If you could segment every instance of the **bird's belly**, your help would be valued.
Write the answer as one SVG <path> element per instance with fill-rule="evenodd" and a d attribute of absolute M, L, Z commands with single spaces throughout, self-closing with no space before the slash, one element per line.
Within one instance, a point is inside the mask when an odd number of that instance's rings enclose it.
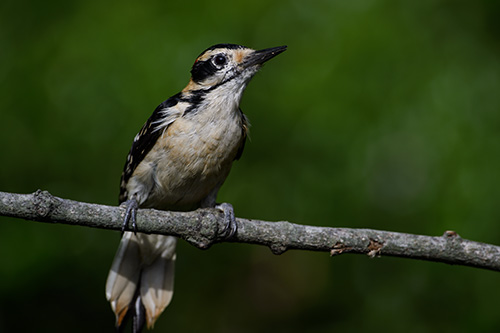
<path fill-rule="evenodd" d="M 243 138 L 241 127 L 234 123 L 224 127 L 208 124 L 201 126 L 180 118 L 169 127 L 160 140 L 164 143 L 148 154 L 148 160 L 156 161 L 153 167 L 154 171 L 153 176 L 155 183 L 149 197 L 143 206 L 154 206 L 154 208 L 166 209 L 187 210 L 197 208 L 200 202 L 215 188 L 221 185 L 229 173 L 233 161 Z"/>

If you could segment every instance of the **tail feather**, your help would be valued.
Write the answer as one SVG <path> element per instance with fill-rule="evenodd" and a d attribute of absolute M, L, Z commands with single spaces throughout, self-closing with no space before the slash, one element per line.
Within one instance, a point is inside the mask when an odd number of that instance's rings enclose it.
<path fill-rule="evenodd" d="M 142 303 L 141 298 L 138 294 L 135 299 L 133 311 L 129 311 L 131 312 L 132 320 L 132 332 L 135 333 L 141 333 L 145 324 L 145 309 L 143 304 Z M 121 326 L 124 327 L 124 325 Z"/>
<path fill-rule="evenodd" d="M 116 316 L 116 327 L 120 326 L 134 300 L 138 283 L 140 278 L 141 260 L 139 244 L 131 232 L 126 232 L 123 236 L 113 262 L 107 279 L 106 288 L 106 298 L 111 304 L 112 309 Z"/>
<path fill-rule="evenodd" d="M 172 299 L 173 293 L 174 271 L 176 256 L 175 254 L 169 258 L 165 258 L 163 255 L 156 260 L 153 264 L 144 268 L 142 272 L 140 290 L 141 299 L 146 311 L 147 328 L 152 328 L 156 320 L 168 305 Z"/>
<path fill-rule="evenodd" d="M 119 329 L 125 323 L 124 319 L 128 313 L 133 316 L 134 323 L 140 323 L 146 321 L 148 328 L 153 327 L 155 321 L 171 301 L 173 293 L 173 288 L 176 238 L 169 236 L 138 234 L 126 231 L 123 236 L 107 279 L 106 288 L 106 296 L 116 316 L 116 325 Z"/>

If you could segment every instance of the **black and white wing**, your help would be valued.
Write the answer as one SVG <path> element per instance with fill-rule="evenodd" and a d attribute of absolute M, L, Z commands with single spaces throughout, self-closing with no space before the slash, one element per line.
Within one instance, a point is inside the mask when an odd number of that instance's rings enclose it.
<path fill-rule="evenodd" d="M 180 100 L 181 92 L 171 97 L 159 105 L 135 137 L 125 163 L 124 169 L 121 177 L 120 188 L 119 203 L 126 201 L 128 194 L 126 189 L 127 183 L 138 165 L 142 162 L 144 158 L 152 148 L 169 124 L 173 122 L 177 117 L 177 113 L 173 117 L 173 108 Z"/>

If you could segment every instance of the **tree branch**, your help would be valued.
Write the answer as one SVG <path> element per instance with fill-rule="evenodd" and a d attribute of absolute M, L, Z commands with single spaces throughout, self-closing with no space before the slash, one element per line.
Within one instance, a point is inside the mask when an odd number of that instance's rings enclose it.
<path fill-rule="evenodd" d="M 189 212 L 174 212 L 149 209 L 140 209 L 137 213 L 137 228 L 142 232 L 177 236 L 202 249 L 208 248 L 215 243 L 225 241 L 263 245 L 267 246 L 276 254 L 280 254 L 289 249 L 297 249 L 317 251 L 327 251 L 333 256 L 348 253 L 366 254 L 372 257 L 383 255 L 440 262 L 486 269 L 500 272 L 500 247 L 493 245 L 463 239 L 452 231 L 445 232 L 443 236 L 437 237 L 364 229 L 315 227 L 284 222 L 270 222 L 237 218 L 237 234 L 228 240 L 224 238 L 224 221 L 222 212 L 215 209 L 200 209 Z M 0 215 L 50 223 L 59 223 L 115 230 L 121 230 L 125 208 L 79 202 L 56 197 L 45 191 L 38 191 L 32 194 L 19 194 L 0 192 Z"/>

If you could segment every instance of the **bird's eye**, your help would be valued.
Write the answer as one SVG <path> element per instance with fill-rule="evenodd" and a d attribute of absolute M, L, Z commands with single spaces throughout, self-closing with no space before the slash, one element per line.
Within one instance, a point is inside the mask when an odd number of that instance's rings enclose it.
<path fill-rule="evenodd" d="M 221 54 L 218 55 L 217 55 L 213 58 L 213 62 L 217 67 L 221 67 L 226 64 L 227 60 L 225 56 Z"/>

